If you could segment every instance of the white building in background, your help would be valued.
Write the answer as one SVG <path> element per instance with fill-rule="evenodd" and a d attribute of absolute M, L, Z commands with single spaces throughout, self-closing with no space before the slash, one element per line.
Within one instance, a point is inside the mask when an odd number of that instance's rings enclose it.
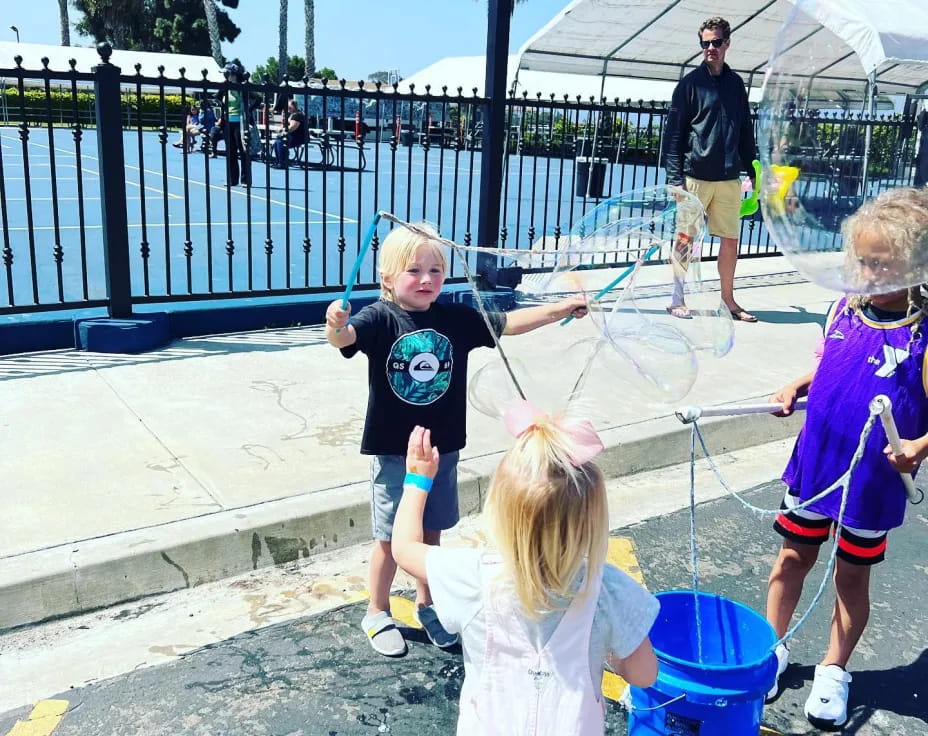
<path fill-rule="evenodd" d="M 181 67 L 185 69 L 185 78 L 201 82 L 203 69 L 207 70 L 207 78 L 213 82 L 224 82 L 223 71 L 212 57 L 169 53 L 161 53 L 114 49 L 109 62 L 119 67 L 124 75 L 136 74 L 135 64 L 141 64 L 140 72 L 143 76 L 158 77 L 159 73 L 158 66 L 164 66 L 164 76 L 169 79 L 179 79 Z M 41 70 L 43 56 L 49 59 L 48 69 L 57 72 L 68 72 L 71 68 L 68 60 L 73 58 L 76 62 L 76 72 L 90 73 L 93 67 L 101 63 L 101 59 L 95 47 L 63 46 L 0 41 L 0 68 L 15 68 L 15 56 L 22 56 L 22 68 L 32 71 Z"/>
<path fill-rule="evenodd" d="M 447 86 L 449 95 L 457 95 L 457 88 L 461 86 L 464 96 L 472 96 L 475 87 L 478 95 L 482 95 L 485 80 L 486 66 L 485 56 L 446 57 L 403 79 L 398 88 L 402 92 L 408 92 L 408 84 L 414 84 L 416 93 L 425 93 L 425 85 L 431 85 L 431 94 L 440 96 L 442 85 Z M 517 96 L 526 91 L 532 99 L 540 92 L 545 99 L 553 93 L 561 101 L 566 93 L 574 101 L 579 94 L 585 102 L 592 96 L 599 99 L 602 83 L 601 77 L 561 73 L 517 70 L 519 57 L 511 54 L 508 61 L 507 82 L 510 90 L 515 82 Z M 605 96 L 609 101 L 617 97 L 621 100 L 669 101 L 675 84 L 671 82 L 660 82 L 610 77 L 605 81 Z"/>

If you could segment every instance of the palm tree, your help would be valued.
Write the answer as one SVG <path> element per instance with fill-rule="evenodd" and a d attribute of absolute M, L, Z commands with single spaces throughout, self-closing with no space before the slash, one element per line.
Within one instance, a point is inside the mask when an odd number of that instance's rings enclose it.
<path fill-rule="evenodd" d="M 304 4 L 305 22 L 305 67 L 307 76 L 313 76 L 315 71 L 314 46 L 314 0 L 305 0 Z"/>
<path fill-rule="evenodd" d="M 217 18 L 216 7 L 213 0 L 203 0 L 210 40 L 211 48 L 211 53 L 214 59 L 220 66 L 224 64 L 224 58 L 221 51 L 220 35 Z"/>
<path fill-rule="evenodd" d="M 281 81 L 283 76 L 287 74 L 288 66 L 287 39 L 287 22 L 288 0 L 280 0 L 279 27 L 278 73 L 279 77 L 277 81 Z"/>
<path fill-rule="evenodd" d="M 68 0 L 59 0 L 59 16 L 60 26 L 61 46 L 70 46 L 69 19 Z"/>

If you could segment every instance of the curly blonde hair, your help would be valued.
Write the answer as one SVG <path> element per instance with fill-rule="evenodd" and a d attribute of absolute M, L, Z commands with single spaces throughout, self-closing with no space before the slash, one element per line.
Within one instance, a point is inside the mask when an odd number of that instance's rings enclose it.
<path fill-rule="evenodd" d="M 876 237 L 889 249 L 891 262 L 901 264 L 910 271 L 918 272 L 928 269 L 928 188 L 899 187 L 884 191 L 875 198 L 866 202 L 842 223 L 842 230 L 851 269 L 856 269 L 857 244 L 863 236 Z M 908 288 L 909 303 L 908 314 L 918 311 L 924 313 L 920 287 Z M 870 296 L 856 294 L 848 297 L 848 308 L 859 309 L 870 302 Z"/>

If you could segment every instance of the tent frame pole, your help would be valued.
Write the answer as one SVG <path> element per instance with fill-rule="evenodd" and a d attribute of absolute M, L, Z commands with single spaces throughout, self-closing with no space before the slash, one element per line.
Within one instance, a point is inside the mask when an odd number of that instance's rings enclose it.
<path fill-rule="evenodd" d="M 488 247 L 498 247 L 500 234 L 500 214 L 503 183 L 504 144 L 509 132 L 505 128 L 505 117 L 507 93 L 507 73 L 511 17 L 511 0 L 488 0 L 488 15 L 486 69 L 484 95 L 487 100 L 484 107 L 484 124 L 481 148 L 479 208 L 477 238 L 477 245 Z M 497 281 L 497 258 L 487 253 L 479 253 L 477 259 L 477 272 L 481 288 L 495 288 Z"/>
<path fill-rule="evenodd" d="M 866 101 L 868 119 L 865 131 L 864 150 L 863 154 L 861 184 L 861 202 L 867 199 L 869 180 L 868 171 L 872 137 L 872 122 L 875 110 L 875 103 L 877 91 L 876 80 L 876 70 L 869 73 L 868 79 Z"/>

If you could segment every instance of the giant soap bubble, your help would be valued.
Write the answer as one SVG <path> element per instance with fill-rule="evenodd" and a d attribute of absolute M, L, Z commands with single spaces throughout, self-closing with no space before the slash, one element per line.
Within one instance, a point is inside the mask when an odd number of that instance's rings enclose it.
<path fill-rule="evenodd" d="M 487 365 L 470 380 L 471 403 L 481 411 L 495 417 L 514 399 L 513 381 L 536 384 L 547 403 L 560 407 L 581 396 L 589 374 L 606 369 L 623 386 L 647 401 L 666 404 L 682 400 L 696 380 L 700 355 L 719 357 L 731 350 L 734 324 L 717 291 L 703 287 L 700 262 L 705 236 L 705 214 L 696 196 L 674 187 L 658 186 L 629 192 L 605 201 L 581 218 L 565 237 L 546 238 L 532 250 L 461 248 L 486 252 L 525 269 L 518 289 L 522 304 L 563 299 L 579 292 L 585 295 L 595 327 L 594 335 L 541 367 L 535 367 L 529 380 L 525 365 L 506 366 L 502 358 Z M 667 305 L 684 303 L 691 309 L 692 319 L 679 319 L 668 314 Z M 566 384 L 555 381 L 555 375 L 573 371 L 576 378 Z"/>
<path fill-rule="evenodd" d="M 872 112 L 880 98 L 871 94 L 865 62 L 823 23 L 834 3 L 821 0 L 796 0 L 779 34 L 765 76 L 757 143 L 762 164 L 761 201 L 765 224 L 781 251 L 801 273 L 819 285 L 833 290 L 866 294 L 886 293 L 928 282 L 928 247 L 904 253 L 892 243 L 881 242 L 879 237 L 844 237 L 841 223 L 877 192 L 904 184 L 905 171 L 897 170 L 889 142 L 875 135 L 876 128 L 861 120 L 861 113 Z"/>

